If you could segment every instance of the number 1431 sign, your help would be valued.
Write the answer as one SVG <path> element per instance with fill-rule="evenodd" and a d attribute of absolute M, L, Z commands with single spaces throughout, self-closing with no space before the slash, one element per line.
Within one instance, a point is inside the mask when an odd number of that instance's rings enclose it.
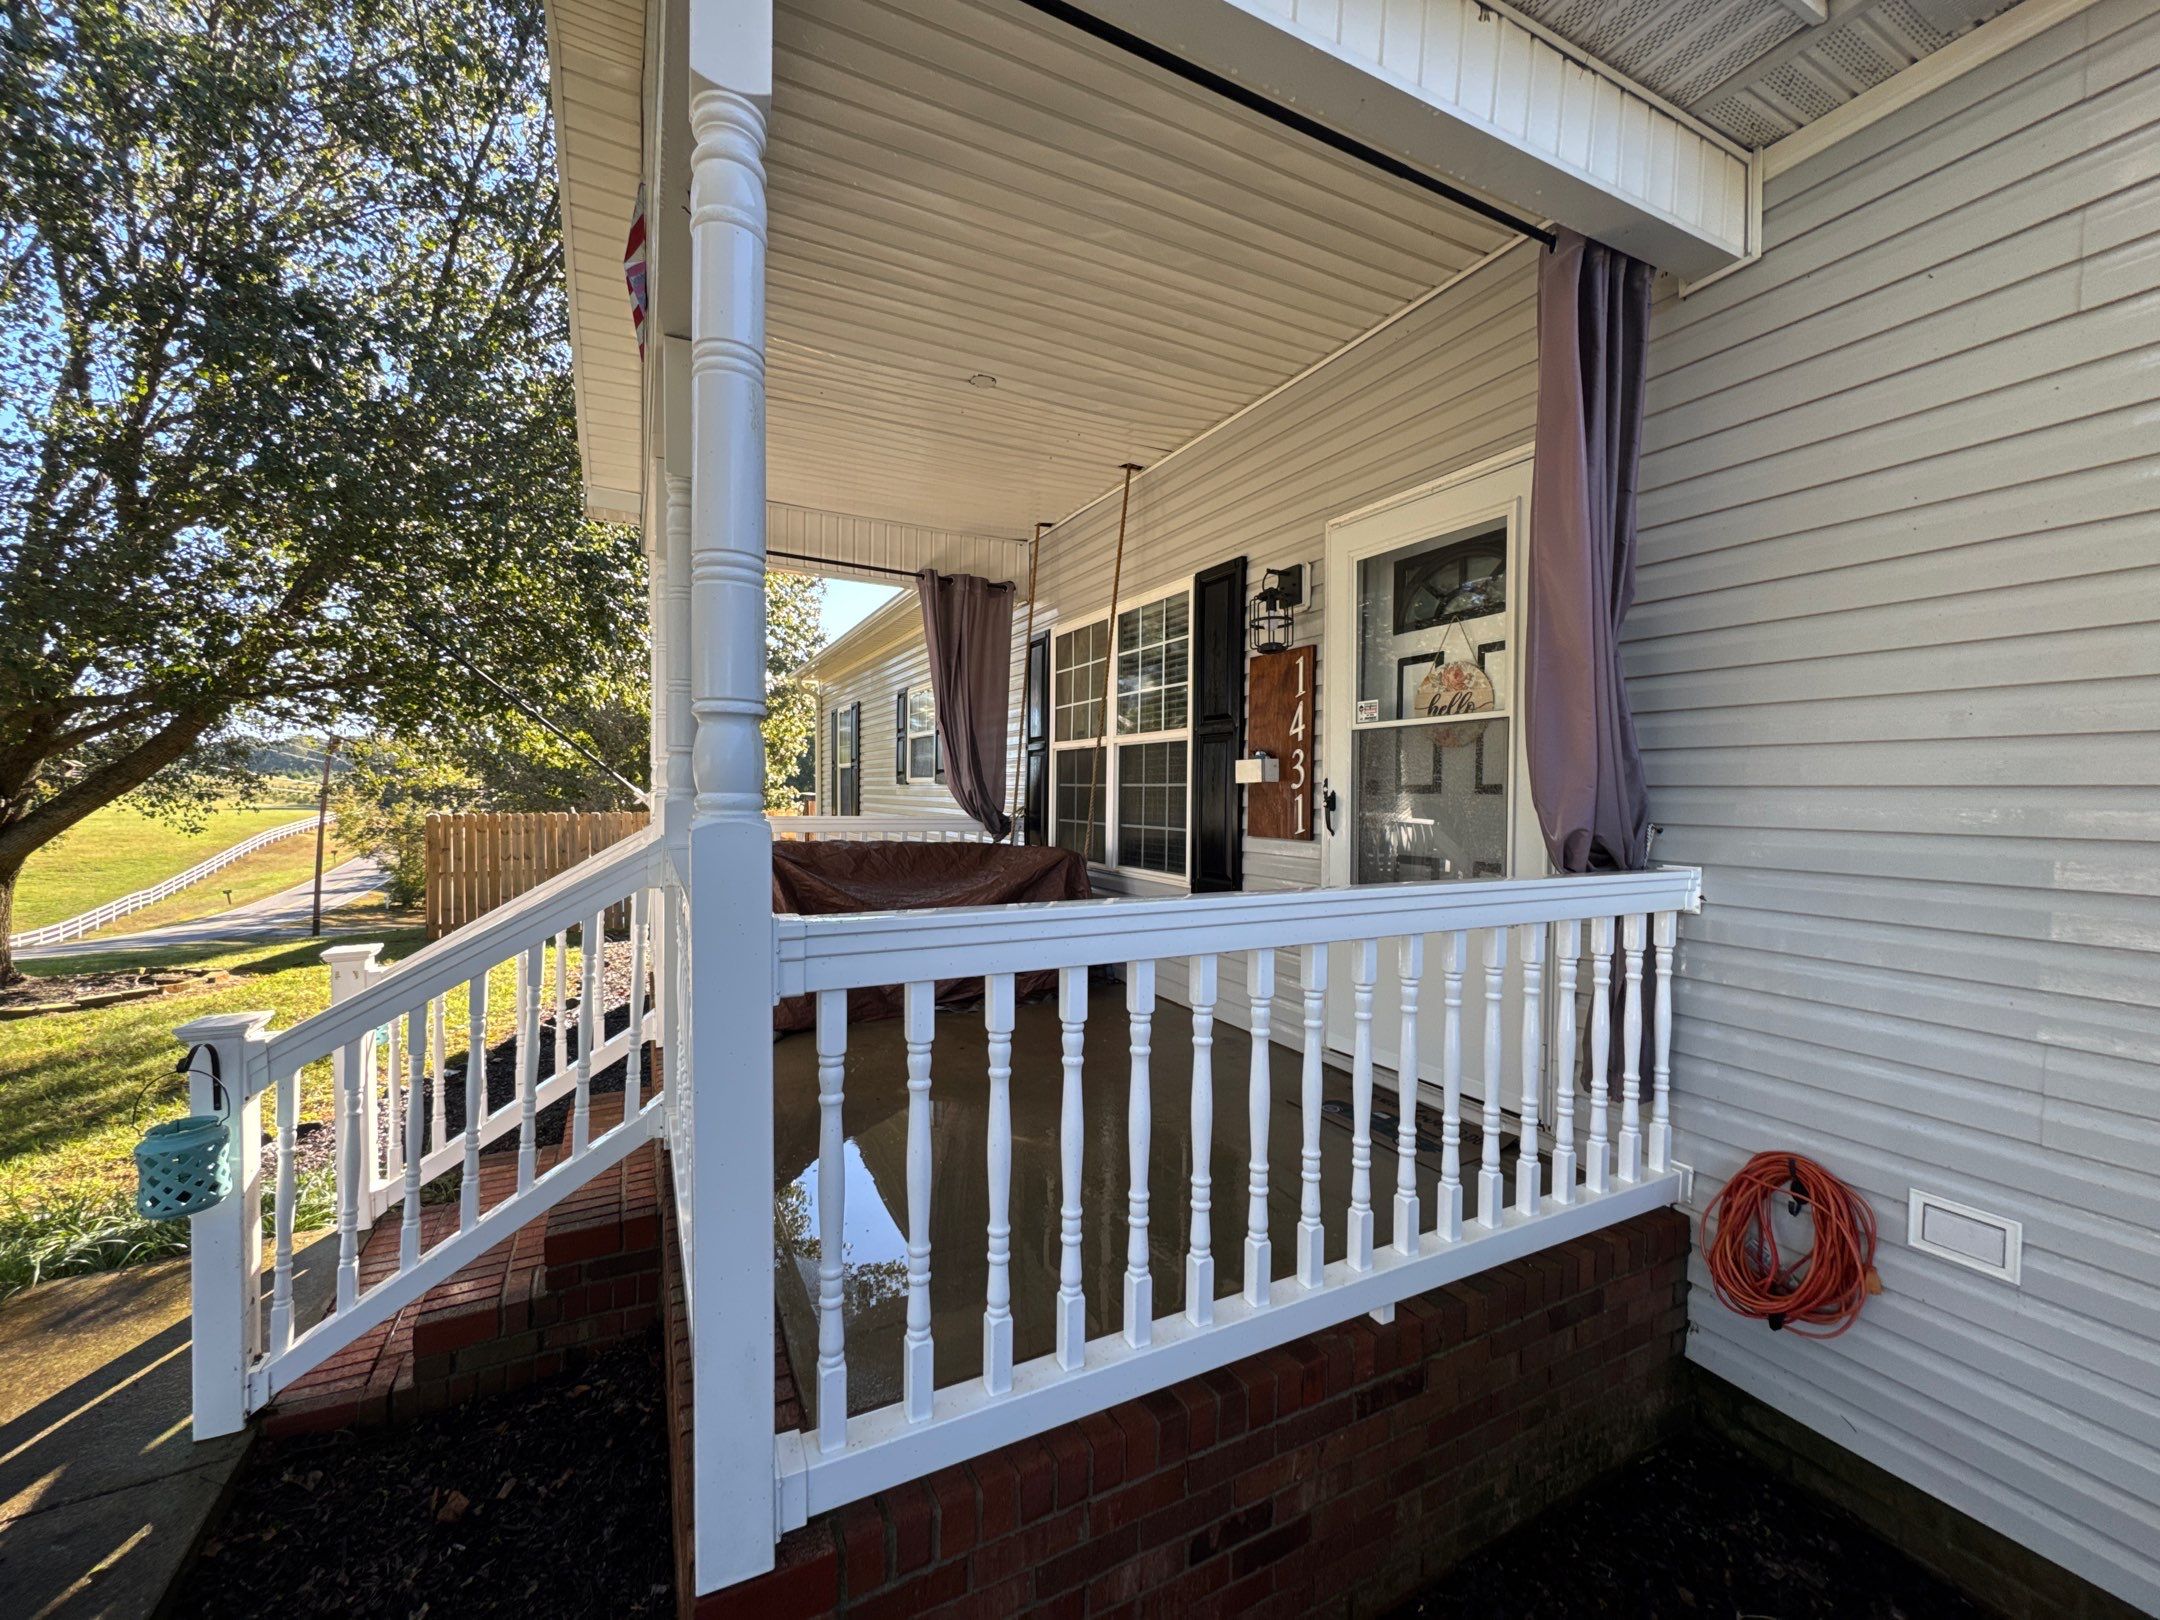
<path fill-rule="evenodd" d="M 1309 646 L 1251 658 L 1248 682 L 1248 749 L 1269 754 L 1279 761 L 1279 781 L 1247 788 L 1247 835 L 1256 838 L 1309 840 L 1313 837 L 1314 715 L 1315 649 Z"/>

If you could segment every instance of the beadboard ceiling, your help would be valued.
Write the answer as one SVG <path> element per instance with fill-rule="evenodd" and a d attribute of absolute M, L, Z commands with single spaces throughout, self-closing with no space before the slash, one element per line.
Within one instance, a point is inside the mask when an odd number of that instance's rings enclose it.
<path fill-rule="evenodd" d="M 1506 229 L 1349 161 L 1007 0 L 782 0 L 776 11 L 776 81 L 769 137 L 768 484 L 773 501 L 974 533 L 1025 535 L 1034 519 L 1059 517 L 1108 488 L 1125 460 L 1147 464 L 1284 382 L 1509 239 Z"/>
<path fill-rule="evenodd" d="M 1951 42 L 1972 27 L 2007 9 L 2012 0 L 1760 0 L 1511 0 L 1510 7 L 1741 143 L 1757 148 L 1772 144 Z"/>

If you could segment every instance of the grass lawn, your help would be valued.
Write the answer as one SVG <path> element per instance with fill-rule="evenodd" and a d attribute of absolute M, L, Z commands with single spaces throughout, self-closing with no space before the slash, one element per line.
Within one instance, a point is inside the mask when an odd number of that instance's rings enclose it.
<path fill-rule="evenodd" d="M 153 885 L 258 832 L 303 818 L 315 807 L 298 802 L 245 807 L 224 806 L 206 816 L 201 828 L 189 833 L 156 820 L 131 807 L 116 804 L 95 812 L 28 859 L 15 891 L 12 926 L 18 932 L 65 919 L 133 891 Z M 296 858 L 300 844 L 307 844 L 307 867 L 312 868 L 312 838 L 298 834 L 284 854 Z M 214 889 L 207 883 L 194 893 L 211 896 L 211 910 L 223 909 L 222 882 Z"/>
<path fill-rule="evenodd" d="M 182 1051 L 171 1035 L 176 1025 L 215 1012 L 270 1010 L 277 1030 L 328 1006 L 328 971 L 319 958 L 328 940 L 301 940 L 266 945 L 174 947 L 161 951 L 22 964 L 33 977 L 134 966 L 223 968 L 237 975 L 236 982 L 101 1008 L 0 1022 L 0 1299 L 32 1280 L 124 1264 L 185 1248 L 185 1223 L 144 1223 L 133 1214 L 133 1145 L 151 1124 L 186 1113 L 185 1079 L 174 1071 Z M 339 914 L 341 937 L 382 941 L 386 962 L 418 950 L 425 936 L 410 915 L 354 908 Z M 514 1026 L 513 968 L 506 963 L 490 977 L 490 1041 L 506 1036 Z M 301 1119 L 321 1121 L 331 1118 L 331 1072 L 326 1059 L 303 1074 Z M 465 1049 L 466 995 L 461 988 L 447 999 L 450 1056 Z M 580 952 L 572 950 L 570 973 L 580 972 Z M 275 1118 L 266 1100 L 265 1127 Z"/>

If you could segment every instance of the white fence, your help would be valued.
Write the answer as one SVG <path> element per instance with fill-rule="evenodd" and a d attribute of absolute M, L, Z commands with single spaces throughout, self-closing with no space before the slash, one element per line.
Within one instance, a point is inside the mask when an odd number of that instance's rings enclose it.
<path fill-rule="evenodd" d="M 234 1196 L 193 1219 L 196 1437 L 232 1432 L 270 1399 L 659 1132 L 663 1104 L 651 1097 L 642 1052 L 659 1027 L 646 987 L 656 906 L 673 915 L 671 891 L 657 888 L 650 838 L 637 838 L 560 875 L 478 922 L 385 969 L 367 944 L 332 948 L 333 1005 L 283 1032 L 265 1031 L 266 1014 L 226 1015 L 200 1020 L 176 1032 L 192 1048 L 191 1099 L 196 1112 L 227 1111 L 236 1148 Z M 330 1058 L 335 1093 L 337 1247 L 335 1304 L 323 1319 L 304 1327 L 294 1318 L 293 1271 L 297 1130 L 303 1069 Z M 514 1097 L 491 1110 L 486 1088 L 491 970 L 507 968 L 513 989 Z M 259 1305 L 262 1229 L 259 1155 L 238 1145 L 260 1142 L 264 1092 L 274 1093 L 276 1154 L 272 1279 L 267 1321 Z M 620 905 L 630 919 L 625 1028 L 608 1037 L 603 941 L 607 911 Z M 422 1188 L 451 1170 L 462 1171 L 455 1227 L 423 1244 Z M 360 1251 L 366 1231 L 393 1206 L 401 1206 L 397 1264 L 363 1284 Z M 463 1129 L 445 1131 L 452 995 L 463 994 Z M 621 1120 L 600 1133 L 592 1131 L 590 1081 L 618 1061 L 627 1061 Z M 516 1131 L 515 1181 L 491 1204 L 483 1198 L 481 1148 Z M 568 1098 L 571 1112 L 561 1157 L 542 1173 L 536 1139 L 537 1113 Z M 542 1005 L 552 987 L 553 1070 L 542 1076 Z M 570 932 L 580 932 L 579 984 L 572 1000 Z"/>
<path fill-rule="evenodd" d="M 815 1429 L 775 1437 L 780 1527 L 1324 1327 L 1674 1201 L 1679 1178 L 1669 1163 L 1670 984 L 1677 914 L 1700 906 L 1699 872 L 1668 869 L 1587 877 L 906 913 L 776 918 L 780 993 L 818 997 L 819 1231 L 843 1232 L 847 1191 L 842 1124 L 850 988 L 905 985 L 907 1304 L 900 1400 L 850 1419 L 840 1243 L 821 1248 Z M 988 1269 L 980 1380 L 934 1387 L 929 1196 L 934 1176 L 930 1106 L 937 1060 L 936 981 L 984 975 L 988 1097 Z M 1059 1231 L 1019 1237 L 1060 1253 L 1054 1352 L 1015 1366 L 1010 1282 L 1011 1068 L 1016 973 L 1057 970 L 1062 1058 Z M 1082 1201 L 1082 1084 L 1089 967 L 1119 966 L 1125 982 L 1129 1182 L 1123 1215 L 1127 1256 L 1116 1332 L 1086 1340 L 1080 1245 L 1087 1221 L 1114 1218 Z M 1157 1317 L 1147 1259 L 1150 1216 L 1151 1045 L 1158 969 L 1181 968 L 1192 1013 L 1191 1213 L 1185 1310 Z M 1434 968 L 1439 978 L 1443 1161 L 1435 1209 L 1419 1206 L 1416 1108 L 1402 1108 L 1395 1187 L 1372 1186 L 1375 990 L 1390 987 L 1409 1079 L 1429 1082 L 1420 1053 L 1421 988 Z M 1227 1239 L 1243 1246 L 1245 1290 L 1218 1298 L 1214 1289 L 1213 1039 L 1222 958 L 1241 955 L 1251 1051 L 1244 1212 Z M 1276 956 L 1298 952 L 1302 1005 L 1300 1210 L 1295 1256 L 1278 1276 L 1267 1221 Z M 1322 1082 L 1330 991 L 1351 995 L 1353 1123 L 1348 1207 L 1322 1208 Z M 1577 1018 L 1551 1019 L 1556 1117 L 1544 1124 L 1547 963 L 1556 1004 L 1572 1011 L 1587 989 L 1587 1108 L 1576 1106 Z M 1472 1071 L 1480 1098 L 1478 1162 L 1462 1163 L 1465 985 L 1485 1006 Z M 1503 1102 L 1515 1108 L 1520 1146 L 1512 1190 L 1502 1174 Z M 1347 947 L 1350 984 L 1329 986 L 1330 947 Z M 1327 1227 L 1344 1223 L 1346 1257 L 1325 1261 Z M 700 1515 L 727 1484 L 699 1478 Z M 1384 1246 L 1378 1203 L 1390 1206 Z"/>
<path fill-rule="evenodd" d="M 9 934 L 10 949 L 14 950 L 56 944 L 85 936 L 137 911 L 142 910 L 192 886 L 234 862 L 270 844 L 315 828 L 318 818 L 310 818 L 264 830 L 151 887 L 141 889 L 76 916 L 35 929 Z"/>

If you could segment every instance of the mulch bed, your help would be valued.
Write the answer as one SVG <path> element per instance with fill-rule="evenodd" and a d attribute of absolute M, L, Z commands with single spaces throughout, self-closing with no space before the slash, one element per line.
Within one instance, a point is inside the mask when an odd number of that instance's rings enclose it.
<path fill-rule="evenodd" d="M 0 988 L 0 1017 L 30 1016 L 47 1012 L 60 1012 L 171 993 L 181 988 L 228 982 L 232 976 L 221 970 L 160 969 L 156 971 L 138 968 L 62 975 L 28 976 L 13 986 Z"/>
<path fill-rule="evenodd" d="M 228 1620 L 290 1620 L 295 1615 L 484 1617 L 661 1616 L 673 1613 L 674 1597 L 664 1392 L 656 1344 L 646 1341 L 612 1347 L 572 1374 L 399 1427 L 257 1440 L 228 1510 L 174 1597 L 173 1614 Z"/>
<path fill-rule="evenodd" d="M 1474 1555 L 1402 1608 L 1392 1620 L 1572 1620 L 1580 1616 L 1647 1617 L 1699 1616 L 1735 1620 L 1982 1620 L 1987 1611 L 1874 1534 L 1863 1521 L 1766 1474 L 1737 1450 L 1710 1435 L 1692 1434 L 1651 1451 Z"/>

